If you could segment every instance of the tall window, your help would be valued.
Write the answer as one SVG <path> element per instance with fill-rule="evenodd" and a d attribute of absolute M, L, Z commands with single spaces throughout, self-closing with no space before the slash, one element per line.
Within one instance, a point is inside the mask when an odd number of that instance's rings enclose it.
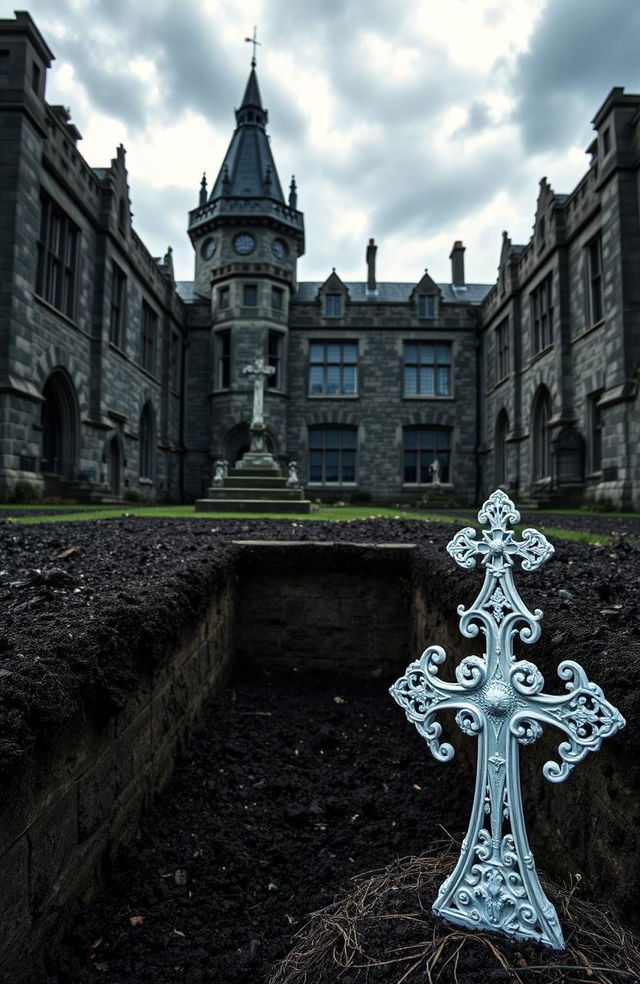
<path fill-rule="evenodd" d="M 501 410 L 496 421 L 494 446 L 495 448 L 495 482 L 499 485 L 504 486 L 507 481 L 507 447 L 506 440 L 509 428 L 508 416 L 505 410 Z"/>
<path fill-rule="evenodd" d="M 121 349 L 124 347 L 124 329 L 126 294 L 126 277 L 123 271 L 114 263 L 112 266 L 112 275 L 110 321 L 110 333 L 109 338 L 111 343 Z"/>
<path fill-rule="evenodd" d="M 282 389 L 282 364 L 283 336 L 281 332 L 275 331 L 270 331 L 268 335 L 268 364 L 276 370 L 273 375 L 267 377 L 267 384 L 270 388 Z"/>
<path fill-rule="evenodd" d="M 603 429 L 602 414 L 602 409 L 597 405 L 602 393 L 602 389 L 590 395 L 589 400 L 590 459 L 589 462 L 591 472 L 599 472 L 602 468 L 602 433 Z"/>
<path fill-rule="evenodd" d="M 218 350 L 218 388 L 225 389 L 230 388 L 231 370 L 231 332 L 228 330 L 217 332 L 216 339 Z"/>
<path fill-rule="evenodd" d="M 509 319 L 507 318 L 500 323 L 496 329 L 496 360 L 497 380 L 499 381 L 503 379 L 508 375 L 510 367 L 509 354 Z"/>
<path fill-rule="evenodd" d="M 436 299 L 434 295 L 419 295 L 418 300 L 418 317 L 421 319 L 431 319 L 435 318 L 436 308 Z"/>
<path fill-rule="evenodd" d="M 551 416 L 551 402 L 549 392 L 543 385 L 539 390 L 534 401 L 532 416 L 532 436 L 533 440 L 532 447 L 533 459 L 532 464 L 533 480 L 541 480 L 549 477 L 551 473 L 550 446 L 550 435 L 548 427 L 548 422 Z"/>
<path fill-rule="evenodd" d="M 404 427 L 403 436 L 404 460 L 404 473 L 403 480 L 405 484 L 430 484 L 435 480 L 447 483 L 450 479 L 451 435 L 450 429 L 441 427 L 421 426 Z"/>
<path fill-rule="evenodd" d="M 156 352 L 158 325 L 158 317 L 155 311 L 143 299 L 141 313 L 141 324 L 140 347 L 141 364 L 144 369 L 150 373 L 155 374 L 156 370 Z"/>
<path fill-rule="evenodd" d="M 324 313 L 325 317 L 340 317 L 342 314 L 342 295 L 337 293 L 329 293 L 325 295 L 324 304 Z"/>
<path fill-rule="evenodd" d="M 309 347 L 310 377 L 309 391 L 311 395 L 354 395 L 357 391 L 357 342 L 311 342 Z"/>
<path fill-rule="evenodd" d="M 37 260 L 36 293 L 68 317 L 73 318 L 75 311 L 75 301 L 78 255 L 79 230 L 60 208 L 43 193 L 40 200 L 41 209 L 39 237 L 37 247 Z"/>
<path fill-rule="evenodd" d="M 230 289 L 228 285 L 218 288 L 218 306 L 221 310 L 229 308 L 230 304 Z"/>
<path fill-rule="evenodd" d="M 170 363 L 170 383 L 171 391 L 176 394 L 180 394 L 181 384 L 181 354 L 182 350 L 181 339 L 178 333 L 172 331 L 171 338 Z"/>
<path fill-rule="evenodd" d="M 153 480 L 154 474 L 154 453 L 155 431 L 153 411 L 150 404 L 146 403 L 142 411 L 140 420 L 139 437 L 139 476 L 144 479 Z"/>
<path fill-rule="evenodd" d="M 535 354 L 541 351 L 553 342 L 553 283 L 552 274 L 549 274 L 531 294 L 532 346 L 532 353 Z"/>
<path fill-rule="evenodd" d="M 278 311 L 282 311 L 284 306 L 284 289 L 272 285 L 271 294 L 271 305 L 273 310 Z"/>
<path fill-rule="evenodd" d="M 356 475 L 357 431 L 355 427 L 319 426 L 309 428 L 309 481 L 321 483 L 355 483 Z"/>
<path fill-rule="evenodd" d="M 593 326 L 603 318 L 603 288 L 602 265 L 602 250 L 601 239 L 598 235 L 587 247 L 588 304 L 588 324 Z"/>
<path fill-rule="evenodd" d="M 258 302 L 258 290 L 256 284 L 245 284 L 243 287 L 243 305 L 255 307 Z"/>
<path fill-rule="evenodd" d="M 423 396 L 451 396 L 451 343 L 427 343 L 405 342 L 404 347 L 404 396 L 411 396 L 416 395 Z"/>

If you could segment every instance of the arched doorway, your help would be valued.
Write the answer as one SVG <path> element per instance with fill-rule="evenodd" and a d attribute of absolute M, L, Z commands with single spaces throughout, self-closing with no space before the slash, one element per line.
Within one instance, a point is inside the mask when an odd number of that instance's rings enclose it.
<path fill-rule="evenodd" d="M 548 425 L 551 415 L 551 400 L 549 392 L 546 386 L 541 386 L 537 392 L 534 401 L 532 411 L 532 476 L 534 481 L 540 481 L 551 478 L 550 435 Z"/>
<path fill-rule="evenodd" d="M 114 496 L 119 496 L 120 492 L 122 477 L 122 467 L 123 463 L 120 442 L 117 435 L 114 435 L 109 442 L 107 453 L 107 478 L 110 491 Z"/>
<path fill-rule="evenodd" d="M 509 428 L 509 423 L 506 411 L 503 408 L 498 415 L 495 428 L 495 439 L 494 443 L 495 453 L 495 484 L 502 487 L 507 486 L 507 447 L 506 440 Z"/>
<path fill-rule="evenodd" d="M 55 369 L 48 378 L 43 389 L 43 401 L 41 409 L 42 442 L 41 455 L 41 469 L 43 473 L 54 475 L 67 479 L 75 479 L 78 448 L 78 412 L 76 395 L 73 385 L 66 372 L 61 369 Z"/>

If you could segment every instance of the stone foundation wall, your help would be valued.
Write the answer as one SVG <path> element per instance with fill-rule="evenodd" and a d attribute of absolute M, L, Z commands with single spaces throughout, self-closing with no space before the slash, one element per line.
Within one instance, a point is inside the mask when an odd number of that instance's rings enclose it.
<path fill-rule="evenodd" d="M 235 633 L 237 658 L 251 662 L 319 669 L 330 668 L 342 673 L 392 673 L 405 667 L 409 650 L 411 545 L 371 545 L 287 542 L 265 543 L 247 541 L 242 545 L 238 569 L 239 579 Z"/>
<path fill-rule="evenodd" d="M 43 979 L 42 950 L 53 941 L 65 922 L 62 912 L 79 898 L 88 898 L 109 873 L 119 845 L 134 837 L 142 810 L 170 776 L 177 754 L 187 741 L 207 699 L 224 674 L 232 658 L 234 589 L 226 587 L 212 600 L 204 620 L 153 675 L 141 680 L 121 714 L 105 722 L 78 715 L 32 762 L 28 771 L 4 794 L 0 809 L 0 945 L 1 980 L 15 984 L 33 984 Z"/>

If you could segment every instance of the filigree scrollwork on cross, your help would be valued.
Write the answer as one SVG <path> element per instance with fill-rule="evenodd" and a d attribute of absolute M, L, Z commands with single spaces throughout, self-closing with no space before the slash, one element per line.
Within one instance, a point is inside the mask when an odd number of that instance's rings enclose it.
<path fill-rule="evenodd" d="M 552 782 L 562 782 L 577 763 L 626 724 L 623 718 L 575 661 L 562 661 L 557 670 L 566 692 L 557 696 L 543 693 L 544 678 L 533 662 L 514 658 L 513 641 L 517 635 L 525 643 L 535 642 L 540 634 L 541 610 L 528 611 L 513 582 L 513 562 L 519 558 L 525 571 L 535 570 L 555 552 L 551 544 L 535 529 L 524 530 L 520 542 L 506 525 L 519 522 L 520 515 L 504 492 L 498 490 L 486 501 L 478 515 L 479 521 L 490 526 L 478 540 L 475 528 L 463 528 L 447 546 L 449 553 L 462 568 L 473 569 L 479 556 L 486 575 L 480 592 L 471 608 L 458 607 L 461 634 L 472 639 L 482 632 L 486 639 L 486 653 L 465 657 L 455 670 L 456 683 L 441 679 L 439 671 L 447 656 L 440 646 L 429 647 L 391 688 L 391 694 L 426 740 L 435 759 L 448 762 L 454 755 L 453 745 L 439 741 L 443 730 L 436 718 L 442 710 L 456 710 L 456 723 L 465 734 L 479 738 L 476 793 L 468 829 L 457 866 L 441 887 L 432 910 L 450 921 L 464 926 L 499 930 L 518 938 L 533 939 L 559 949 L 565 945 L 556 912 L 540 885 L 525 829 L 519 775 L 519 745 L 534 744 L 546 724 L 559 728 L 565 734 L 557 749 L 560 762 L 550 761 L 543 766 L 543 775 Z"/>

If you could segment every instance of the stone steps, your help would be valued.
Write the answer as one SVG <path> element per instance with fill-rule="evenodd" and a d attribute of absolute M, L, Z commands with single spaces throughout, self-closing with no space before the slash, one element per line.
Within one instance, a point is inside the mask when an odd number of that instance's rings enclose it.
<path fill-rule="evenodd" d="M 304 499 L 304 490 L 297 488 L 287 488 L 283 485 L 276 490 L 259 486 L 243 487 L 229 487 L 225 485 L 210 487 L 207 491 L 207 498 L 211 500 L 260 500 L 265 500 L 295 501 Z"/>
<path fill-rule="evenodd" d="M 251 499 L 227 499 L 200 499 L 195 501 L 195 512 L 227 512 L 290 513 L 309 514 L 311 510 L 311 500 Z"/>

